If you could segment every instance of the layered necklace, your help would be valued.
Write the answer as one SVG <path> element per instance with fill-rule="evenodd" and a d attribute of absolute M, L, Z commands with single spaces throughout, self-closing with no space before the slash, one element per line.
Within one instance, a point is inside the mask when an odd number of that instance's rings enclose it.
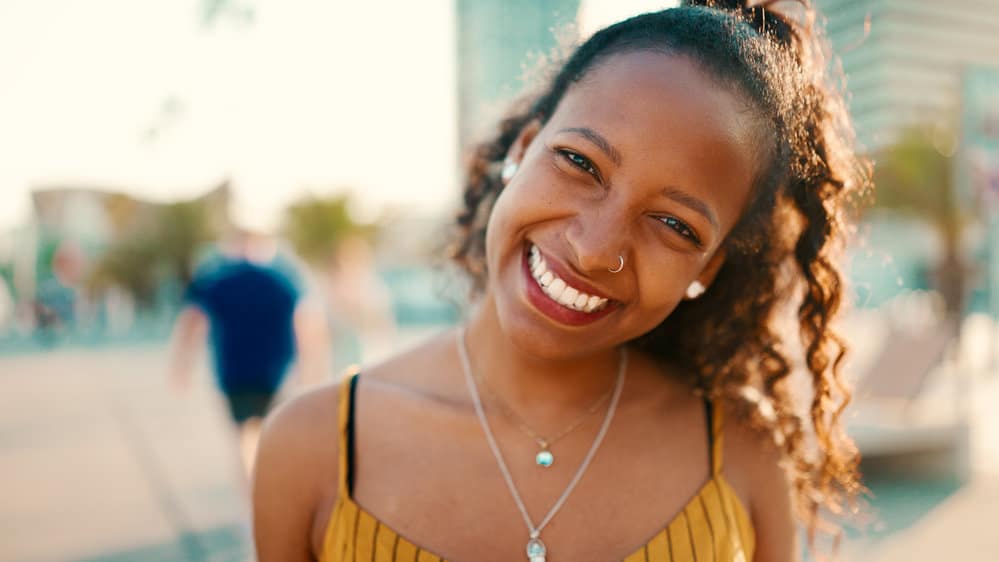
<path fill-rule="evenodd" d="M 587 453 L 573 477 L 562 493 L 538 524 L 534 524 L 518 491 L 494 436 L 485 413 L 472 370 L 465 342 L 465 329 L 459 329 L 457 333 L 457 345 L 464 375 L 472 398 L 476 413 L 490 447 L 510 492 L 521 514 L 529 532 L 529 538 L 526 544 L 526 552 L 529 562 L 545 562 L 548 550 L 540 537 L 541 532 L 561 508 L 588 468 L 608 430 L 620 398 L 624 383 L 627 365 L 627 355 L 626 348 L 620 348 L 617 374 L 615 384 L 604 420 Z"/>
<path fill-rule="evenodd" d="M 484 377 L 478 376 L 478 381 L 482 386 L 482 390 L 491 397 L 505 416 L 516 424 L 520 430 L 537 443 L 540 450 L 535 454 L 535 463 L 539 466 L 545 468 L 549 467 L 554 463 L 555 458 L 551 448 L 554 444 L 578 428 L 604 404 L 613 395 L 613 387 L 606 392 L 596 400 L 592 404 L 575 422 L 569 425 L 562 431 L 554 436 L 549 438 L 541 436 L 534 430 L 490 388 Z"/>

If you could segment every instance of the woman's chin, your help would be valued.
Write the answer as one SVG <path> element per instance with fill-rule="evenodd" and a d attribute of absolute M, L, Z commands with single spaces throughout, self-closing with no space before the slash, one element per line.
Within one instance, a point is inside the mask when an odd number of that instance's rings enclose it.
<path fill-rule="evenodd" d="M 527 355 L 546 360 L 571 360 L 589 357 L 604 351 L 612 350 L 617 344 L 611 339 L 604 340 L 600 335 L 589 331 L 569 328 L 554 323 L 530 309 L 527 303 L 505 306 L 496 301 L 496 316 L 501 331 L 506 340 L 516 349 Z"/>

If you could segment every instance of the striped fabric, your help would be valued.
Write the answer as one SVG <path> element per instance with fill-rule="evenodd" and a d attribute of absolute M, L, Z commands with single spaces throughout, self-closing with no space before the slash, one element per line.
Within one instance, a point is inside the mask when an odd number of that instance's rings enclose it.
<path fill-rule="evenodd" d="M 712 449 L 711 453 L 712 477 L 673 520 L 647 543 L 625 558 L 623 562 L 747 562 L 751 560 L 755 545 L 755 537 L 747 511 L 722 474 L 722 416 L 720 410 L 711 408 Z M 356 374 L 344 380 L 339 411 L 340 423 L 339 494 L 326 529 L 320 562 L 445 562 L 445 558 L 422 549 L 399 535 L 356 504 L 350 496 L 349 462 L 351 425 L 350 409 Z"/>

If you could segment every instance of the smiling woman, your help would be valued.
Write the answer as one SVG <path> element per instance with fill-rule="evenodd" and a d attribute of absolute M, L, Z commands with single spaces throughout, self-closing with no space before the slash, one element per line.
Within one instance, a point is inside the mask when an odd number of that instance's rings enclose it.
<path fill-rule="evenodd" d="M 858 493 L 857 456 L 838 419 L 849 398 L 838 371 L 845 348 L 830 327 L 842 293 L 833 252 L 843 235 L 842 214 L 849 195 L 867 184 L 865 170 L 847 146 L 848 124 L 838 95 L 826 86 L 812 28 L 793 23 L 763 3 L 703 1 L 629 19 L 597 33 L 571 55 L 545 90 L 503 121 L 498 136 L 478 149 L 470 165 L 454 257 L 474 278 L 476 306 L 464 326 L 334 385 L 297 399 L 270 419 L 261 445 L 254 487 L 255 531 L 260 560 L 462 560 L 787 561 L 797 559 L 794 512 L 813 538 L 821 527 L 820 508 L 841 512 Z M 803 417 L 789 390 L 790 346 L 802 346 L 813 389 Z M 777 328 L 789 318 L 799 323 L 800 337 L 786 338 Z"/>

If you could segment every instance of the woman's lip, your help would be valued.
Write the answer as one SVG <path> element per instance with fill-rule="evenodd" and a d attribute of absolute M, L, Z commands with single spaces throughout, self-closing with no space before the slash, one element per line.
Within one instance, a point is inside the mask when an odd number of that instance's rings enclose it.
<path fill-rule="evenodd" d="M 535 244 L 529 242 L 527 252 L 529 257 L 529 251 L 531 246 L 537 247 L 541 256 L 545 261 L 546 268 L 558 277 L 562 278 L 568 285 L 582 292 L 595 296 L 608 299 L 610 301 L 615 300 L 603 292 L 582 280 L 578 277 L 565 265 L 553 257 L 545 253 Z"/>
<path fill-rule="evenodd" d="M 606 316 L 618 307 L 614 301 L 608 302 L 604 308 L 590 313 L 570 309 L 556 302 L 543 292 L 540 286 L 531 273 L 527 253 L 522 256 L 522 267 L 523 277 L 526 287 L 526 296 L 530 304 L 542 314 L 561 324 L 566 325 L 580 326 L 590 324 Z"/>

